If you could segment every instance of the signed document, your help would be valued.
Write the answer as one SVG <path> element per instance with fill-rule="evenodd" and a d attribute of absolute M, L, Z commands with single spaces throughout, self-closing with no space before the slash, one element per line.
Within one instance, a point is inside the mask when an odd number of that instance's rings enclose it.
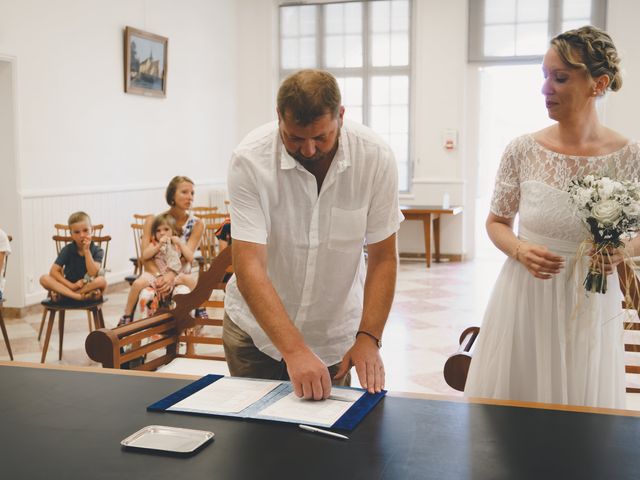
<path fill-rule="evenodd" d="M 167 410 L 174 410 L 204 413 L 238 413 L 257 402 L 283 382 L 276 381 L 261 381 L 224 377 L 172 406 Z"/>
<path fill-rule="evenodd" d="M 331 392 L 340 392 L 341 400 L 334 400 L 330 398 L 325 400 L 317 401 L 300 399 L 292 392 L 273 403 L 262 410 L 258 413 L 257 418 L 265 418 L 283 420 L 291 420 L 300 423 L 305 423 L 326 426 L 331 426 L 363 395 L 362 391 L 345 390 L 333 388 Z"/>

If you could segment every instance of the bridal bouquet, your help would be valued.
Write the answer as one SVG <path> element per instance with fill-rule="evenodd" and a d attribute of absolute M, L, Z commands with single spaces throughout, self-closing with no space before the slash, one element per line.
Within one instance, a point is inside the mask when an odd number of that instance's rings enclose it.
<path fill-rule="evenodd" d="M 603 263 L 596 260 L 608 255 L 611 248 L 617 248 L 624 246 L 621 237 L 640 230 L 640 183 L 636 181 L 618 181 L 605 177 L 597 177 L 593 175 L 588 175 L 571 181 L 568 190 L 571 202 L 576 208 L 577 214 L 589 229 L 592 235 L 595 252 L 584 283 L 585 289 L 592 292 L 605 293 L 607 288 L 607 282 Z"/>

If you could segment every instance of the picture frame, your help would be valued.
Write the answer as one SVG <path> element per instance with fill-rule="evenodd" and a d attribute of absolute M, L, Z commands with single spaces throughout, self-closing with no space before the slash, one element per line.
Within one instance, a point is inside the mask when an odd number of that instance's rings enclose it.
<path fill-rule="evenodd" d="M 124 32 L 125 92 L 133 94 L 158 97 L 166 97 L 167 77 L 168 38 L 127 26 Z"/>

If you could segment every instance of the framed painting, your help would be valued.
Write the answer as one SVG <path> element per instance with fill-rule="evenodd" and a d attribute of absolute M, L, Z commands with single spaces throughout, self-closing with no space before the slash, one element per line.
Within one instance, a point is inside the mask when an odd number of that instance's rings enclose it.
<path fill-rule="evenodd" d="M 125 31 L 125 92 L 135 94 L 150 96 L 166 97 L 168 38 L 126 26 Z"/>

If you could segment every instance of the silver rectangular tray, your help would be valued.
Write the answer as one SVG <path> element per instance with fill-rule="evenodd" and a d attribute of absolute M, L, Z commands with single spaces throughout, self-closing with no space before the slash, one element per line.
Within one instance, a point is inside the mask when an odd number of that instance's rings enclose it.
<path fill-rule="evenodd" d="M 120 442 L 124 447 L 183 453 L 191 453 L 214 437 L 214 432 L 156 425 L 152 425 L 143 428 L 126 438 Z"/>

